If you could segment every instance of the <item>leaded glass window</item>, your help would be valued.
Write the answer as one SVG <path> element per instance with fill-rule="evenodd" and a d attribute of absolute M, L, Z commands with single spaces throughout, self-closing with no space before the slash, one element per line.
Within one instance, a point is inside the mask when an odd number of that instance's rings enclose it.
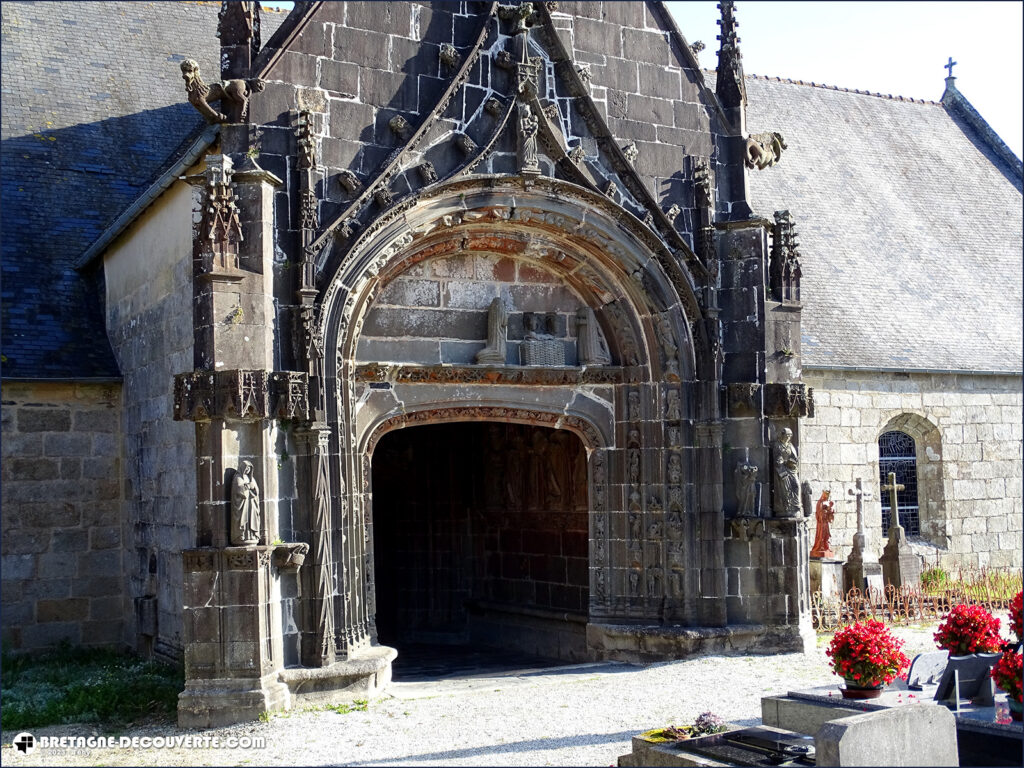
<path fill-rule="evenodd" d="M 879 436 L 879 446 L 880 488 L 889 484 L 888 473 L 895 473 L 897 485 L 902 485 L 906 487 L 897 493 L 898 512 L 900 524 L 904 527 L 907 535 L 920 535 L 920 524 L 917 489 L 916 446 L 913 438 L 901 431 L 888 431 Z M 881 491 L 882 521 L 882 535 L 888 536 L 891 517 L 891 496 L 889 491 Z"/>

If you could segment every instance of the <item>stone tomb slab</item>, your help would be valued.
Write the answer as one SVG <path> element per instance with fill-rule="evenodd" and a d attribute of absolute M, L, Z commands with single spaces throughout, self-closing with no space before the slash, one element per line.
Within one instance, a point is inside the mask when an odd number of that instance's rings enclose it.
<path fill-rule="evenodd" d="M 826 686 L 800 691 L 790 691 L 784 696 L 762 697 L 762 720 L 767 725 L 806 734 L 816 734 L 823 725 L 836 719 L 864 713 L 919 705 L 949 709 L 934 701 L 935 685 L 926 685 L 919 691 L 909 690 L 902 684 L 892 684 L 875 700 L 852 700 L 842 698 L 838 683 L 834 686 Z M 1020 766 L 1024 752 L 1024 730 L 1019 723 L 1008 724 L 996 722 L 998 712 L 1006 708 L 1006 695 L 1000 692 L 996 697 L 996 706 L 978 706 L 966 701 L 961 703 L 960 711 L 954 717 L 960 766 Z"/>
<path fill-rule="evenodd" d="M 913 704 L 905 707 L 895 707 L 839 718 L 823 725 L 815 735 L 816 766 L 954 766 L 958 764 L 957 739 L 954 716 L 946 708 L 925 704 Z"/>

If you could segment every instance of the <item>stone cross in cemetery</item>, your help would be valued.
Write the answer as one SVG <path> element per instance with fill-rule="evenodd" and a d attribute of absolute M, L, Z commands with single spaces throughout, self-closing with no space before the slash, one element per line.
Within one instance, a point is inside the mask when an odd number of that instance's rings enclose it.
<path fill-rule="evenodd" d="M 879 489 L 890 492 L 890 521 L 888 542 L 880 559 L 884 582 L 898 587 L 905 586 L 920 586 L 921 558 L 913 552 L 907 540 L 904 528 L 900 525 L 898 515 L 898 492 L 905 489 L 904 485 L 896 483 L 895 472 L 889 472 L 888 477 L 889 483 Z"/>
<path fill-rule="evenodd" d="M 856 499 L 857 531 L 853 538 L 853 547 L 844 568 L 844 590 L 848 591 L 853 588 L 864 590 L 868 587 L 881 589 L 883 585 L 882 568 L 872 552 L 867 547 L 867 537 L 864 524 L 863 501 L 871 498 L 870 491 L 863 490 L 861 478 L 855 478 L 856 489 L 848 489 L 848 494 Z"/>

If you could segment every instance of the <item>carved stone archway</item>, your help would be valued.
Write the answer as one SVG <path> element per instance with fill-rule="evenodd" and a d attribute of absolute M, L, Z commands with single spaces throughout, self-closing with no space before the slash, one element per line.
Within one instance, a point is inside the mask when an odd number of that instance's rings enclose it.
<path fill-rule="evenodd" d="M 386 213 L 345 250 L 324 253 L 319 267 L 324 287 L 317 320 L 324 346 L 323 412 L 329 432 L 330 501 L 338 591 L 332 603 L 338 653 L 350 654 L 371 644 L 373 622 L 373 564 L 368 532 L 370 454 L 380 430 L 461 412 L 476 420 L 541 421 L 581 432 L 590 454 L 591 496 L 591 620 L 661 621 L 667 618 L 688 625 L 725 623 L 724 588 L 699 591 L 723 579 L 722 546 L 720 447 L 697 426 L 718 417 L 716 349 L 707 342 L 696 280 L 656 236 L 605 198 L 565 182 L 540 178 L 525 188 L 519 179 L 491 177 L 450 182 Z M 369 310 L 391 281 L 421 263 L 463 251 L 531 259 L 559 277 L 594 312 L 611 349 L 612 365 L 547 369 L 512 366 L 360 364 L 356 350 Z"/>

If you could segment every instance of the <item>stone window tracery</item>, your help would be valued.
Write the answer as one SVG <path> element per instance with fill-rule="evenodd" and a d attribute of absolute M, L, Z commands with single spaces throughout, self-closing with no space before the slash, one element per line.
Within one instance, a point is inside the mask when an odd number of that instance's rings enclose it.
<path fill-rule="evenodd" d="M 899 520 L 909 536 L 917 536 L 921 534 L 918 500 L 918 490 L 916 444 L 914 438 L 902 431 L 892 430 L 883 433 L 878 439 L 879 457 L 880 488 L 888 483 L 889 472 L 895 473 L 897 484 L 903 485 L 904 489 L 898 492 L 897 500 Z M 882 511 L 882 535 L 887 537 L 891 519 L 891 502 L 888 494 L 883 494 L 881 501 Z"/>

